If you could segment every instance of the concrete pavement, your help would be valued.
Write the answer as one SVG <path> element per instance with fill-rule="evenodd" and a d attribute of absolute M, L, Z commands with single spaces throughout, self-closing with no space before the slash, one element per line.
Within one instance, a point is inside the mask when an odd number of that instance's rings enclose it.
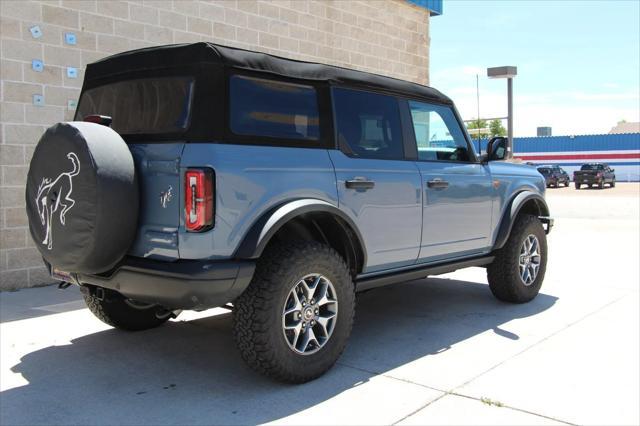
<path fill-rule="evenodd" d="M 86 310 L 75 287 L 63 291 L 50 287 L 0 294 L 0 424 L 13 424 L 394 424 L 639 424 L 639 329 L 640 185 L 620 184 L 615 189 L 576 191 L 572 188 L 548 189 L 548 199 L 557 224 L 549 239 L 550 257 L 546 280 L 539 297 L 527 305 L 509 305 L 494 300 L 487 286 L 484 269 L 475 268 L 359 294 L 356 322 L 349 345 L 337 366 L 322 378 L 299 387 L 276 384 L 246 369 L 232 342 L 230 314 L 222 308 L 201 313 L 185 313 L 162 328 L 138 333 L 118 332 L 101 323 Z"/>

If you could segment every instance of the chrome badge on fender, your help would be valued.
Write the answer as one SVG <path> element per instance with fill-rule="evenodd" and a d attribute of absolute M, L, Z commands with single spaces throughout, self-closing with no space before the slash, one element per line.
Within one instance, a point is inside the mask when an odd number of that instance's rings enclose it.
<path fill-rule="evenodd" d="M 172 186 L 170 186 L 167 190 L 160 193 L 160 202 L 163 208 L 166 208 L 168 203 L 172 200 Z"/>

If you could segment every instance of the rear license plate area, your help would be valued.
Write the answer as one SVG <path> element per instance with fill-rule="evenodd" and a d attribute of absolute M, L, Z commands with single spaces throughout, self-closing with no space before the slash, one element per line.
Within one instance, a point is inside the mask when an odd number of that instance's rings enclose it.
<path fill-rule="evenodd" d="M 51 271 L 51 275 L 54 279 L 67 282 L 74 282 L 74 280 L 70 272 L 63 271 L 52 266 Z"/>

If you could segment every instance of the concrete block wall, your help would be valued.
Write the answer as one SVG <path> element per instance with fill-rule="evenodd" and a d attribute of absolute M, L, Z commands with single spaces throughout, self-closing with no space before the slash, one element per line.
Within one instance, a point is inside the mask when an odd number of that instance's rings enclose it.
<path fill-rule="evenodd" d="M 357 1 L 343 0 L 281 0 L 263 1 L 241 0 L 205 1 L 178 0 L 136 1 L 88 0 L 21 1 L 1 0 L 0 6 L 0 291 L 50 283 L 41 259 L 30 237 L 24 212 L 24 185 L 29 163 L 36 143 L 46 127 L 57 122 L 72 119 L 86 64 L 117 52 L 161 44 L 209 41 L 300 59 L 333 64 L 388 75 L 424 84 L 428 83 L 429 31 L 429 11 L 402 0 Z M 44 67 L 39 72 L 32 69 L 33 60 L 41 61 Z M 75 44 L 68 44 L 65 37 L 70 33 L 75 35 Z M 68 67 L 78 70 L 76 79 L 68 75 Z M 34 105 L 34 94 L 42 102 Z"/>

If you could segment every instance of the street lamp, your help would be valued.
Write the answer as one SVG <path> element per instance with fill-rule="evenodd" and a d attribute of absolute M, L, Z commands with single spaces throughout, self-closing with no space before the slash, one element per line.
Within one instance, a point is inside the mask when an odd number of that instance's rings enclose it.
<path fill-rule="evenodd" d="M 487 68 L 487 76 L 490 78 L 507 78 L 508 88 L 508 108 L 507 127 L 508 135 L 507 158 L 513 158 L 513 79 L 517 74 L 517 66 L 502 66 L 500 67 Z"/>

